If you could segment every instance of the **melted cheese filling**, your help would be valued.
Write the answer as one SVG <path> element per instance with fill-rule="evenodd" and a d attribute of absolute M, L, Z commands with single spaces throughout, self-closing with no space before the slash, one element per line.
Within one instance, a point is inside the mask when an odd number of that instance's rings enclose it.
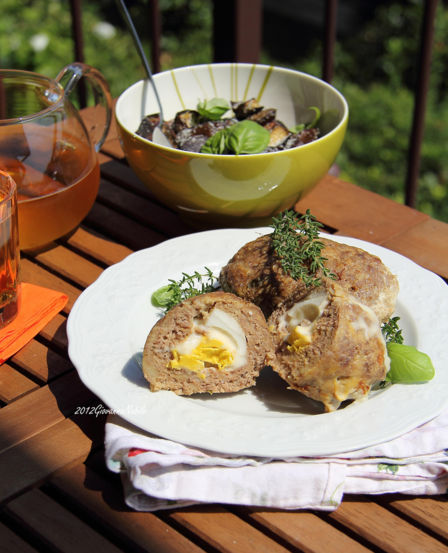
<path fill-rule="evenodd" d="M 184 341 L 180 343 L 171 351 L 172 357 L 168 365 L 169 368 L 178 369 L 186 369 L 196 373 L 202 378 L 206 377 L 208 367 L 214 367 L 220 370 L 231 370 L 243 366 L 247 361 L 247 345 L 245 335 L 240 325 L 232 316 L 216 307 L 211 312 L 205 323 L 194 323 L 193 331 Z"/>
<path fill-rule="evenodd" d="M 284 314 L 280 322 L 280 329 L 286 336 L 286 341 L 290 344 L 286 347 L 291 351 L 297 351 L 301 348 L 310 344 L 312 340 L 312 333 L 317 320 L 322 314 L 328 303 L 327 292 L 318 291 L 309 295 L 306 299 L 297 303 Z"/>
<path fill-rule="evenodd" d="M 366 339 L 368 339 L 376 335 L 381 335 L 381 327 L 377 317 L 374 311 L 368 306 L 357 301 L 351 296 L 351 301 L 361 307 L 363 311 L 357 318 L 351 321 L 351 325 L 356 332 L 363 332 Z"/>

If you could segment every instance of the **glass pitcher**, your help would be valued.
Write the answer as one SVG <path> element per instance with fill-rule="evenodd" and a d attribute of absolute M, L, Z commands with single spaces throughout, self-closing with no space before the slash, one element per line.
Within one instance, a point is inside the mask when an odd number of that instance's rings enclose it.
<path fill-rule="evenodd" d="M 35 73 L 19 70 L 0 70 L 0 169 L 10 174 L 17 183 L 20 249 L 25 250 L 39 250 L 73 231 L 85 217 L 94 203 L 99 188 L 100 174 L 97 154 L 107 135 L 111 119 L 111 99 L 107 83 L 99 71 L 85 64 L 74 63 L 64 67 L 55 80 Z M 95 106 L 84 111 L 83 118 L 69 99 L 82 77 L 89 83 L 94 94 Z"/>

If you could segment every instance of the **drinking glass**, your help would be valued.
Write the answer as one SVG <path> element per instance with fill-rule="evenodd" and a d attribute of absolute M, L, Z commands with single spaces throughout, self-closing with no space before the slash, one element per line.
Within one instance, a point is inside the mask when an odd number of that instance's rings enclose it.
<path fill-rule="evenodd" d="M 20 253 L 19 248 L 16 183 L 6 172 L 0 171 L 0 328 L 5 326 L 14 319 L 18 312 L 20 297 L 19 258 Z"/>

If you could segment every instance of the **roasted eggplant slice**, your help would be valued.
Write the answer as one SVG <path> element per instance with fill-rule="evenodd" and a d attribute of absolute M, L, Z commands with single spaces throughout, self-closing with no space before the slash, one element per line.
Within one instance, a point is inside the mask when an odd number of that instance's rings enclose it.
<path fill-rule="evenodd" d="M 316 128 L 312 128 L 308 129 L 305 129 L 296 133 L 292 134 L 286 141 L 284 145 L 284 149 L 288 149 L 292 148 L 311 142 L 315 140 L 319 137 L 319 130 Z"/>
<path fill-rule="evenodd" d="M 190 129 L 194 127 L 199 124 L 200 120 L 200 115 L 197 111 L 193 110 L 184 110 L 177 113 L 172 126 L 175 134 L 186 128 Z"/>
<path fill-rule="evenodd" d="M 276 148 L 283 144 L 290 135 L 291 133 L 284 124 L 279 121 L 275 120 L 263 126 L 270 132 L 270 140 L 267 148 Z"/>
<path fill-rule="evenodd" d="M 244 102 L 231 102 L 231 106 L 233 111 L 234 111 L 235 115 L 238 120 L 242 120 L 247 118 L 252 115 L 262 110 L 264 108 L 256 100 L 252 98 Z"/>
<path fill-rule="evenodd" d="M 140 136 L 151 141 L 154 129 L 160 122 L 160 115 L 157 113 L 145 116 L 141 122 L 136 132 Z"/>
<path fill-rule="evenodd" d="M 276 110 L 272 108 L 264 109 L 254 114 L 250 115 L 247 119 L 254 121 L 258 123 L 263 126 L 275 120 L 276 116 Z"/>

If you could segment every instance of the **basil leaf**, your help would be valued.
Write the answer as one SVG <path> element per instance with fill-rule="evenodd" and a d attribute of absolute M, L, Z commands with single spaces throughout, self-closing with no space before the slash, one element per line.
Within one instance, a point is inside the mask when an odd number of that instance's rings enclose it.
<path fill-rule="evenodd" d="M 229 102 L 227 100 L 220 98 L 213 98 L 210 100 L 205 100 L 197 104 L 197 110 L 202 117 L 206 119 L 213 120 L 219 120 L 230 108 Z"/>
<path fill-rule="evenodd" d="M 226 153 L 227 148 L 226 147 L 227 129 L 221 129 L 211 136 L 207 140 L 202 147 L 200 151 L 201 153 L 218 154 L 222 154 Z"/>
<path fill-rule="evenodd" d="M 165 307 L 169 304 L 172 299 L 175 292 L 174 291 L 172 285 L 165 285 L 154 291 L 151 297 L 151 303 L 156 307 Z"/>
<path fill-rule="evenodd" d="M 270 132 L 255 121 L 245 120 L 228 127 L 227 142 L 227 148 L 232 152 L 236 154 L 252 154 L 259 153 L 265 150 L 268 145 L 270 138 Z"/>
<path fill-rule="evenodd" d="M 394 383 L 411 383 L 424 382 L 430 380 L 434 377 L 435 371 L 432 363 L 430 357 L 426 354 L 418 350 L 412 346 L 391 342 L 387 344 L 388 354 L 391 362 L 389 371 L 386 376 L 386 381 Z"/>

